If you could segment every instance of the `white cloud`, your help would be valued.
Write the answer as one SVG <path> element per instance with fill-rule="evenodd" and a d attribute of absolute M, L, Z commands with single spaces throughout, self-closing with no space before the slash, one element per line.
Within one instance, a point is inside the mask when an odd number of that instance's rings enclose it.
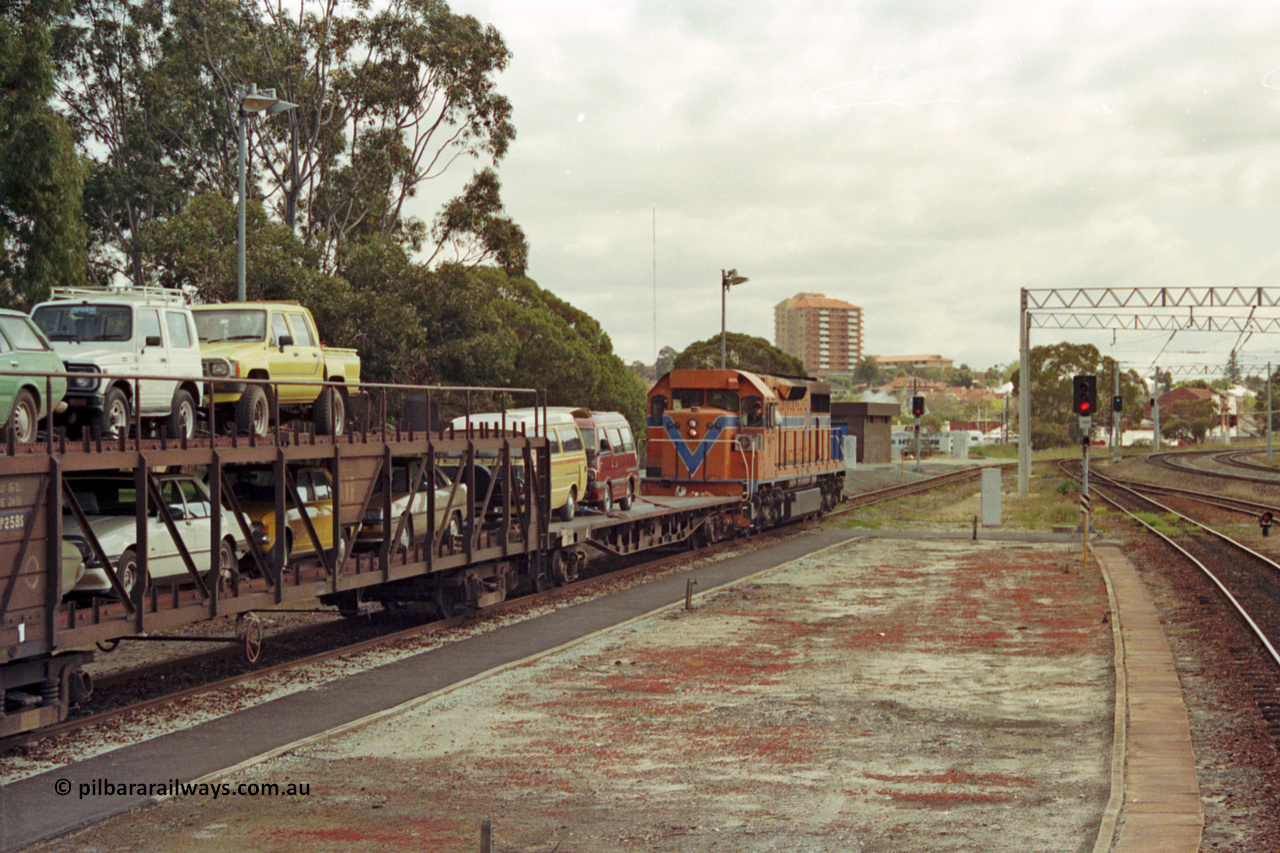
<path fill-rule="evenodd" d="M 657 346 L 682 346 L 719 332 L 719 270 L 733 266 L 752 280 L 729 294 L 729 328 L 772 339 L 772 305 L 801 290 L 817 290 L 863 306 L 870 352 L 937 352 L 979 368 L 1016 359 L 1019 287 L 1275 285 L 1280 256 L 1275 235 L 1280 174 L 1280 10 L 1258 0 L 1239 3 L 885 2 L 849 4 L 792 1 L 774 4 L 487 0 L 454 0 L 453 8 L 496 26 L 515 53 L 500 86 L 513 102 L 518 136 L 500 170 L 507 207 L 531 239 L 530 274 L 542 286 L 598 317 L 625 360 L 653 360 L 655 268 L 658 306 Z M 1075 333 L 1036 331 L 1032 342 L 1053 343 Z M 416 214 L 429 218 L 440 199 L 424 198 Z M 1274 345 L 1255 339 L 1248 346 L 1260 354 Z"/>

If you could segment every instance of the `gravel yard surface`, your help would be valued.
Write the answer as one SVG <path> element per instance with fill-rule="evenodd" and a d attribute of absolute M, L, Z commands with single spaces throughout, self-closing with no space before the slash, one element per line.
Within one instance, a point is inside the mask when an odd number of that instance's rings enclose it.
<path fill-rule="evenodd" d="M 678 850 L 683 851 L 1091 850 L 1109 788 L 1112 664 L 1105 588 L 1098 574 L 1068 565 L 1062 547 L 922 541 L 864 540 L 791 563 L 695 600 L 695 610 L 672 609 L 619 626 L 571 647 L 478 680 L 348 732 L 315 741 L 217 781 L 307 785 L 306 795 L 267 797 L 182 795 L 42 847 L 57 850 L 186 850 L 477 850 L 479 821 L 492 818 L 496 851 Z"/>

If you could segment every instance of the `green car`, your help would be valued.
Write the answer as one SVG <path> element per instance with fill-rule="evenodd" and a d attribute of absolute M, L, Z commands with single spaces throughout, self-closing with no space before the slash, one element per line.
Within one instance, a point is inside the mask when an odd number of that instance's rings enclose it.
<path fill-rule="evenodd" d="M 16 444 L 27 444 L 36 440 L 38 422 L 48 417 L 50 411 L 61 411 L 65 406 L 63 400 L 67 385 L 66 375 L 53 377 L 50 386 L 45 376 L 23 376 L 22 373 L 62 373 L 66 370 L 61 359 L 54 351 L 44 335 L 27 315 L 17 311 L 0 309 L 0 415 L 5 433 L 12 428 Z M 46 390 L 51 390 L 51 396 L 46 400 Z"/>

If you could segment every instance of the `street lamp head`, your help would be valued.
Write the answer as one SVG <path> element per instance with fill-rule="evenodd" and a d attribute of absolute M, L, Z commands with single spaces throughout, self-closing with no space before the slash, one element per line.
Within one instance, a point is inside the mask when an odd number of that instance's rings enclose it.
<path fill-rule="evenodd" d="M 746 282 L 749 280 L 747 277 L 738 275 L 736 269 L 731 269 L 726 271 L 722 269 L 722 287 L 726 289 L 732 286 Z"/>
<path fill-rule="evenodd" d="M 256 86 L 252 86 L 240 97 L 240 110 L 242 115 L 264 112 L 268 117 L 296 108 L 298 105 L 276 97 L 274 89 L 257 90 Z"/>
<path fill-rule="evenodd" d="M 255 113 L 270 109 L 279 102 L 275 95 L 274 89 L 257 90 L 254 86 L 242 96 L 240 106 L 242 111 L 246 113 Z"/>

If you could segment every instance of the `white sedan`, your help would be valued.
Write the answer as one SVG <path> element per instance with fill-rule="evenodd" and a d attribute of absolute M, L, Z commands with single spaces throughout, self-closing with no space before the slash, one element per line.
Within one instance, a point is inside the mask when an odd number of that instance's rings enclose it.
<path fill-rule="evenodd" d="M 456 484 L 438 468 L 433 477 L 425 475 L 417 492 L 409 496 L 410 476 L 417 473 L 402 466 L 392 468 L 391 531 L 395 530 L 398 520 L 408 512 L 408 523 L 400 527 L 399 541 L 395 544 L 398 550 L 407 551 L 413 543 L 422 542 L 430 531 L 434 531 L 440 538 L 439 550 L 440 554 L 451 553 L 457 546 L 462 533 L 467 506 L 468 487 L 460 482 Z M 374 495 L 357 536 L 357 543 L 365 545 L 379 544 L 389 535 L 383 524 L 381 495 Z M 428 492 L 434 478 L 434 523 L 429 529 L 427 521 Z"/>
<path fill-rule="evenodd" d="M 150 583 L 171 583 L 194 580 L 180 554 L 177 543 L 152 503 L 146 520 L 147 564 L 145 574 L 138 560 L 138 534 L 135 481 L 132 475 L 68 477 L 65 484 L 84 512 L 92 533 L 116 568 L 118 578 L 128 597 L 138 600 Z M 215 577 L 211 560 L 213 552 L 212 531 L 213 507 L 203 482 L 191 476 L 180 474 L 157 474 L 160 495 L 196 569 L 209 581 Z M 111 582 L 69 506 L 64 508 L 64 539 L 77 545 L 84 560 L 84 574 L 71 592 L 76 597 L 111 593 Z M 219 577 L 229 579 L 245 549 L 241 543 L 241 531 L 231 510 L 221 509 L 221 540 L 217 545 Z"/>

